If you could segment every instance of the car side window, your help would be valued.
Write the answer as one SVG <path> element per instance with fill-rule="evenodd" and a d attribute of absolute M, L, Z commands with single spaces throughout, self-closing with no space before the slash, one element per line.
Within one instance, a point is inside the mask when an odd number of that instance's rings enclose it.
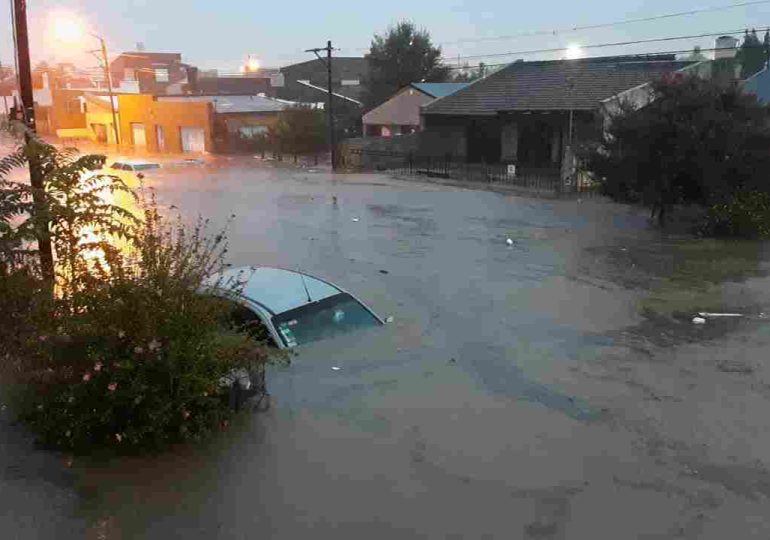
<path fill-rule="evenodd" d="M 228 323 L 233 327 L 245 331 L 256 340 L 263 342 L 272 348 L 277 346 L 273 339 L 272 335 L 259 316 L 251 310 L 239 304 L 232 302 L 228 317 Z"/>

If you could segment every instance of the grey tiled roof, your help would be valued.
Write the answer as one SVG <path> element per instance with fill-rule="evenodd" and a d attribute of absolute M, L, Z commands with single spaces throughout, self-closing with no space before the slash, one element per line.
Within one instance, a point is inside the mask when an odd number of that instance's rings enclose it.
<path fill-rule="evenodd" d="M 595 59 L 552 61 L 516 62 L 446 97 L 437 100 L 424 108 L 423 113 L 427 115 L 492 115 L 505 111 L 541 110 L 593 109 L 599 106 L 600 102 L 621 92 L 648 82 L 664 74 L 686 67 L 693 62 L 669 60 L 633 60 L 619 57 L 615 62 L 611 59 Z"/>

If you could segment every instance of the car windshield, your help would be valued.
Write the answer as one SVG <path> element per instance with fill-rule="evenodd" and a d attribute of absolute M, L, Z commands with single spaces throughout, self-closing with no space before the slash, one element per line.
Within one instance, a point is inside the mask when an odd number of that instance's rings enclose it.
<path fill-rule="evenodd" d="M 141 163 L 139 164 L 134 164 L 132 168 L 136 171 L 138 171 L 161 168 L 160 167 L 160 165 L 156 163 Z"/>
<path fill-rule="evenodd" d="M 125 165 L 119 162 L 116 162 L 112 164 L 110 168 L 114 170 L 123 170 L 127 167 Z"/>
<path fill-rule="evenodd" d="M 279 314 L 273 317 L 273 323 L 286 346 L 291 347 L 326 339 L 358 329 L 380 325 L 380 321 L 359 302 L 348 294 L 342 293 L 314 303 Z"/>

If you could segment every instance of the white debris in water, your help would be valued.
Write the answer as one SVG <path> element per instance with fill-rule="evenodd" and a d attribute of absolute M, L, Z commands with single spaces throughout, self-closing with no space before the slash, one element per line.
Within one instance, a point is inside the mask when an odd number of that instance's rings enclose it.
<path fill-rule="evenodd" d="M 394 321 L 394 317 L 392 316 L 388 316 L 385 320 L 386 323 L 392 323 Z"/>
<path fill-rule="evenodd" d="M 342 368 L 335 366 L 334 367 L 333 365 L 332 370 L 337 371 L 338 371 Z"/>
<path fill-rule="evenodd" d="M 513 246 L 514 245 L 514 241 L 510 238 L 507 238 L 506 242 L 509 246 Z"/>
<path fill-rule="evenodd" d="M 694 323 L 692 324 L 701 325 L 706 323 L 706 319 L 701 317 L 694 317 L 692 321 Z"/>
<path fill-rule="evenodd" d="M 701 317 L 706 318 L 715 318 L 726 317 L 730 318 L 743 317 L 743 314 L 733 313 L 713 313 L 704 312 L 697 314 Z"/>
<path fill-rule="evenodd" d="M 357 217 L 355 217 L 351 219 L 353 220 L 351 221 L 355 222 L 359 222 L 359 218 Z"/>

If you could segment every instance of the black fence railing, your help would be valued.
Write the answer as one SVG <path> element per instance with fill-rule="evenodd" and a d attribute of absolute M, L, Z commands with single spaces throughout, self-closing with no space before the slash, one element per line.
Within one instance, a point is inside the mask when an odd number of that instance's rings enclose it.
<path fill-rule="evenodd" d="M 449 156 L 443 158 L 407 155 L 393 165 L 394 156 L 387 156 L 392 165 L 378 168 L 388 170 L 400 176 L 451 180 L 495 186 L 506 186 L 534 192 L 554 194 L 583 194 L 590 195 L 598 193 L 598 185 L 585 173 L 578 172 L 564 178 L 560 167 L 531 167 L 509 164 L 467 163 L 453 159 Z"/>

